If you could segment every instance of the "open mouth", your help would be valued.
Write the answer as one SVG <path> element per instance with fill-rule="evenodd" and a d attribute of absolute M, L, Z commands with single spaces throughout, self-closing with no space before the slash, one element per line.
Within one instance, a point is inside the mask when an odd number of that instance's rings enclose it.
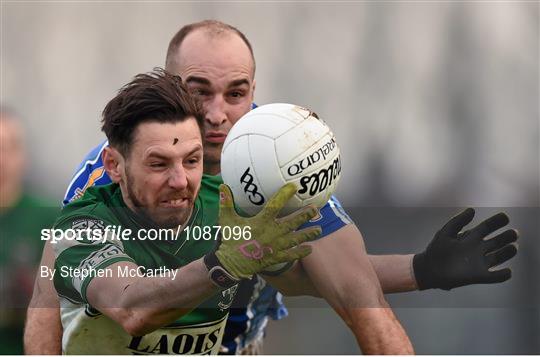
<path fill-rule="evenodd" d="M 160 206 L 167 208 L 182 208 L 186 207 L 189 203 L 189 199 L 187 198 L 182 198 L 178 199 L 161 201 Z"/>

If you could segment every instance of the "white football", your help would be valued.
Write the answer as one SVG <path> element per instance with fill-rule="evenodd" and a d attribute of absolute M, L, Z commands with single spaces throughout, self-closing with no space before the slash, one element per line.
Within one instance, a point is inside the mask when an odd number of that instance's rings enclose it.
<path fill-rule="evenodd" d="M 230 186 L 233 193 L 236 206 L 249 215 L 256 215 L 263 206 L 285 183 L 294 182 L 299 190 L 281 213 L 286 214 L 311 203 L 321 208 L 335 191 L 341 172 L 340 150 L 331 129 L 313 112 L 305 108 L 291 104 L 275 103 L 261 106 L 244 115 L 231 129 L 223 146 L 221 160 L 221 172 L 224 183 Z"/>

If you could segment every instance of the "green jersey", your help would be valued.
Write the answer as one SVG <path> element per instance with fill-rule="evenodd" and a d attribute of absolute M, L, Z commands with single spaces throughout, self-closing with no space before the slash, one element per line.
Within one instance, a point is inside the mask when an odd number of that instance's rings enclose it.
<path fill-rule="evenodd" d="M 89 283 L 97 274 L 81 274 L 81 272 L 98 272 L 107 273 L 107 267 L 119 262 L 133 262 L 147 272 L 176 269 L 202 257 L 214 247 L 215 240 L 195 239 L 187 235 L 185 228 L 175 240 L 156 240 L 140 239 L 137 232 L 153 228 L 152 223 L 128 209 L 123 201 L 121 191 L 117 184 L 89 188 L 83 197 L 66 206 L 54 227 L 63 231 L 91 229 L 104 231 L 107 226 L 115 227 L 115 231 L 128 229 L 131 234 L 127 239 L 119 239 L 112 236 L 96 241 L 83 236 L 83 240 L 62 240 L 54 244 L 56 255 L 54 283 L 61 300 L 61 316 L 64 329 L 62 345 L 65 354 L 216 354 L 219 350 L 229 308 L 236 292 L 236 287 L 219 292 L 173 323 L 141 337 L 132 337 L 123 330 L 121 326 L 89 305 L 85 294 Z M 217 226 L 220 177 L 204 176 L 201 191 L 197 198 L 187 228 Z"/>

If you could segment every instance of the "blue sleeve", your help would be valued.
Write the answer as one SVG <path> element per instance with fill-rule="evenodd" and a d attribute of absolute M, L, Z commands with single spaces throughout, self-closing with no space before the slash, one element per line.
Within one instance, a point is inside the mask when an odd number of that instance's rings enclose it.
<path fill-rule="evenodd" d="M 71 201 L 82 196 L 87 188 L 94 185 L 104 185 L 112 182 L 108 175 L 106 174 L 101 157 L 103 150 L 109 143 L 105 141 L 90 151 L 90 153 L 85 157 L 83 161 L 78 167 L 66 191 L 63 202 L 64 206 Z"/>
<path fill-rule="evenodd" d="M 317 239 L 320 239 L 338 230 L 346 225 L 353 223 L 352 221 L 341 205 L 338 199 L 333 195 L 328 202 L 323 207 L 319 209 L 319 215 L 302 226 L 301 228 L 311 227 L 317 225 L 321 227 L 322 231 L 321 236 Z"/>

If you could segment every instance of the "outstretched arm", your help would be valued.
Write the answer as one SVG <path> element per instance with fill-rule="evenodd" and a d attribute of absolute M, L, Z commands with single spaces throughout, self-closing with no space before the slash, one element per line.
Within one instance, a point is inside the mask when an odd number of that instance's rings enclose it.
<path fill-rule="evenodd" d="M 504 213 L 499 213 L 488 218 L 471 229 L 463 230 L 473 219 L 475 212 L 472 208 L 468 208 L 449 220 L 444 227 L 439 230 L 423 252 L 415 255 L 371 255 L 370 260 L 376 271 L 385 293 L 404 292 L 418 289 L 422 290 L 436 288 L 447 290 L 463 286 L 475 284 L 490 284 L 503 282 L 511 278 L 511 270 L 507 268 L 496 270 L 494 268 L 513 258 L 517 253 L 517 247 L 515 243 L 519 235 L 515 229 L 508 229 L 492 237 L 489 236 L 509 223 L 509 217 Z"/>
<path fill-rule="evenodd" d="M 279 277 L 268 277 L 269 282 L 276 286 L 286 294 L 305 294 L 322 296 L 329 302 L 351 328 L 365 352 L 378 345 L 377 327 L 379 323 L 388 324 L 387 328 L 395 328 L 397 339 L 386 346 L 398 346 L 406 341 L 397 324 L 391 310 L 376 308 L 387 305 L 377 294 L 377 287 L 368 271 L 374 269 L 385 293 L 434 288 L 448 289 L 471 284 L 504 282 L 512 276 L 509 269 L 494 270 L 493 268 L 511 259 L 518 251 L 513 243 L 518 239 L 517 230 L 509 229 L 491 238 L 486 237 L 509 223 L 508 217 L 503 213 L 492 216 L 471 229 L 462 232 L 463 228 L 472 221 L 474 210 L 469 208 L 454 217 L 437 233 L 424 252 L 416 255 L 393 255 L 369 256 L 372 267 L 366 264 L 364 247 L 361 235 L 354 225 L 349 225 L 340 229 L 324 238 L 312 243 L 313 254 L 303 259 L 302 263 Z M 362 331 L 365 321 L 369 321 L 375 327 L 369 331 Z M 282 289 L 288 285 L 296 289 Z M 364 295 L 365 290 L 372 293 Z M 375 308 L 364 308 L 370 305 Z"/>
<path fill-rule="evenodd" d="M 112 277 L 97 277 L 91 280 L 88 286 L 86 295 L 89 303 L 123 327 L 126 332 L 133 336 L 141 336 L 169 323 L 190 311 L 206 298 L 217 292 L 217 288 L 207 276 L 208 272 L 201 258 L 179 269 L 176 281 L 166 277 L 119 277 L 118 272 L 123 269 L 138 269 L 137 265 L 130 262 L 119 262 L 109 266 L 110 271 L 115 273 Z"/>
<path fill-rule="evenodd" d="M 422 253 L 402 255 L 369 255 L 369 259 L 376 273 L 384 294 L 436 288 L 447 290 L 463 286 L 475 284 L 489 284 L 503 282 L 511 278 L 511 270 L 507 268 L 495 270 L 495 267 L 512 259 L 517 253 L 517 247 L 515 243 L 519 235 L 515 229 L 508 229 L 492 237 L 488 236 L 510 223 L 507 214 L 500 213 L 488 218 L 471 229 L 462 231 L 466 225 L 470 223 L 474 216 L 474 210 L 470 207 L 454 217 L 440 230 L 436 233 L 433 239 Z M 319 296 L 304 272 L 300 267 L 296 267 L 290 275 L 288 271 L 282 275 L 295 282 L 294 289 L 287 288 L 283 282 L 275 282 L 269 278 L 285 295 L 312 295 Z M 351 230 L 351 236 L 360 243 L 362 239 L 358 230 Z M 341 235 L 345 231 L 345 227 L 336 231 L 336 235 Z M 320 240 L 331 240 L 335 235 L 331 234 Z"/>

